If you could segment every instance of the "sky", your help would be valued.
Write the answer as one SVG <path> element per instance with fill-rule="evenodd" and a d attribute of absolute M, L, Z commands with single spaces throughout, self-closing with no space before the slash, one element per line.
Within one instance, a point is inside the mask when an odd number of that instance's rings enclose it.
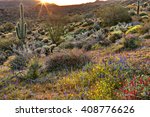
<path fill-rule="evenodd" d="M 97 0 L 34 0 L 37 1 L 45 1 L 50 3 L 54 3 L 58 5 L 66 5 L 79 4 L 91 2 L 95 2 Z M 14 1 L 12 0 L 0 0 L 1 1 Z M 19 1 L 29 1 L 27 0 L 18 0 Z M 105 0 L 100 0 L 103 1 L 107 1 Z M 15 1 L 17 1 L 15 0 L 13 0 Z"/>
<path fill-rule="evenodd" d="M 94 2 L 95 0 L 43 0 L 43 1 L 46 1 L 50 3 L 54 3 L 58 5 L 72 5 L 72 4 L 81 4 L 81 3 Z M 42 1 L 42 0 L 41 0 Z"/>

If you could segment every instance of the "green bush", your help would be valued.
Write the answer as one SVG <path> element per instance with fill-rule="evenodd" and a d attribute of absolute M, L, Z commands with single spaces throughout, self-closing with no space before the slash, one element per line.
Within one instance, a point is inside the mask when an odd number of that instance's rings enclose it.
<path fill-rule="evenodd" d="M 123 31 L 114 31 L 113 33 L 112 31 L 108 37 L 109 39 L 112 43 L 113 43 L 117 42 L 115 41 L 121 38 L 123 33 L 121 32 Z"/>
<path fill-rule="evenodd" d="M 134 10 L 130 10 L 129 13 L 131 16 L 137 15 L 136 14 Z"/>
<path fill-rule="evenodd" d="M 131 34 L 127 35 L 124 39 L 124 48 L 129 49 L 127 50 L 137 49 L 135 48 L 139 47 L 140 43 L 139 37 L 135 35 Z"/>
<path fill-rule="evenodd" d="M 11 61 L 10 61 L 9 65 L 10 63 L 10 68 L 13 70 L 22 70 L 26 67 L 27 63 L 27 59 L 25 57 L 21 56 L 15 56 L 13 60 Z"/>
<path fill-rule="evenodd" d="M 86 30 L 85 28 L 81 27 L 77 29 L 76 29 L 74 33 L 74 35 L 76 35 L 84 33 Z"/>
<path fill-rule="evenodd" d="M 64 43 L 63 43 L 58 47 L 65 49 L 71 49 L 76 48 L 81 49 L 83 45 L 83 42 L 81 41 L 75 41 L 71 42 L 73 41 L 69 41 Z"/>
<path fill-rule="evenodd" d="M 149 16 L 147 15 L 143 16 L 141 18 L 142 21 L 149 19 Z"/>
<path fill-rule="evenodd" d="M 5 54 L 5 53 L 0 51 L 0 65 L 4 64 L 3 63 L 7 58 Z"/>
<path fill-rule="evenodd" d="M 140 16 L 146 16 L 149 15 L 145 12 L 142 12 L 141 11 Z"/>
<path fill-rule="evenodd" d="M 112 26 L 118 24 L 120 22 L 130 22 L 131 20 L 131 18 L 129 14 L 127 9 L 119 5 L 110 5 L 110 6 L 103 9 L 99 11 L 98 15 L 103 21 L 104 25 Z"/>
<path fill-rule="evenodd" d="M 150 39 L 150 34 L 146 34 L 148 35 L 144 35 L 144 39 Z"/>
<path fill-rule="evenodd" d="M 69 17 L 70 22 L 79 22 L 83 20 L 83 16 L 81 15 L 76 14 L 74 15 Z"/>
<path fill-rule="evenodd" d="M 35 80 L 35 79 L 39 78 L 40 74 L 39 70 L 41 67 L 41 65 L 40 65 L 38 60 L 36 59 L 32 59 L 29 64 L 28 67 L 29 67 L 27 73 L 26 78 L 29 79 Z"/>
<path fill-rule="evenodd" d="M 2 33 L 8 32 L 12 32 L 10 31 L 14 30 L 15 26 L 14 28 L 14 25 L 11 23 L 8 22 L 0 26 L 0 32 L 4 32 Z"/>
<path fill-rule="evenodd" d="M 145 22 L 147 23 L 144 23 L 140 31 L 142 34 L 148 33 L 150 30 L 150 22 Z"/>
<path fill-rule="evenodd" d="M 150 11 L 150 6 L 148 6 L 147 9 L 147 11 Z"/>
<path fill-rule="evenodd" d="M 19 41 L 17 39 L 13 38 L 1 38 L 0 41 L 0 49 L 7 50 L 8 49 L 12 49 L 10 47 L 14 44 L 19 44 Z"/>

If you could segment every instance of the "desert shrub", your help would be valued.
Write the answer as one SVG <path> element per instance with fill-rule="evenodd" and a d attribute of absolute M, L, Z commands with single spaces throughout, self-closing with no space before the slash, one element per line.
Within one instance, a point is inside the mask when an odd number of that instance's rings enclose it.
<path fill-rule="evenodd" d="M 14 25 L 11 23 L 8 22 L 0 26 L 0 32 L 4 32 L 2 33 L 8 32 L 12 32 L 10 31 L 14 30 Z"/>
<path fill-rule="evenodd" d="M 85 20 L 85 22 L 81 25 L 84 27 L 89 26 L 94 24 L 94 22 L 92 20 L 88 19 L 89 20 Z"/>
<path fill-rule="evenodd" d="M 140 16 L 146 16 L 149 15 L 145 12 L 142 12 L 141 11 Z"/>
<path fill-rule="evenodd" d="M 130 10 L 136 10 L 136 6 L 134 5 L 130 4 L 126 7 Z"/>
<path fill-rule="evenodd" d="M 41 52 L 47 56 L 51 53 L 49 52 L 53 52 L 53 51 L 56 46 L 56 44 L 50 44 L 52 45 L 47 46 L 49 45 L 45 45 L 41 48 Z"/>
<path fill-rule="evenodd" d="M 139 47 L 140 43 L 139 37 L 135 35 L 131 34 L 130 34 L 126 35 L 126 37 L 124 39 L 124 48 L 128 49 L 131 50 L 129 49 L 134 49 L 138 47 Z"/>
<path fill-rule="evenodd" d="M 75 27 L 71 25 L 67 27 L 68 32 L 70 32 L 74 31 Z"/>
<path fill-rule="evenodd" d="M 118 23 L 117 25 L 110 27 L 110 31 L 119 31 L 126 32 L 128 30 L 129 26 L 129 24 L 125 23 Z"/>
<path fill-rule="evenodd" d="M 55 54 L 48 57 L 47 58 L 45 65 L 46 67 L 46 71 L 57 71 L 65 69 L 68 70 L 79 68 L 81 67 L 90 61 L 90 59 L 86 56 L 82 50 L 74 49 L 70 51 L 65 53 L 55 53 Z"/>
<path fill-rule="evenodd" d="M 91 47 L 100 41 L 97 40 L 92 37 L 91 39 L 93 38 L 93 40 L 86 40 L 88 41 L 83 42 L 82 50 L 83 49 L 85 49 L 83 50 L 88 51 L 92 49 L 93 48 Z"/>
<path fill-rule="evenodd" d="M 84 40 L 82 48 L 87 51 L 92 49 L 93 48 L 91 47 L 97 43 L 101 44 L 102 45 L 107 45 L 108 44 L 106 38 L 105 40 L 106 35 L 104 30 L 102 29 L 100 30 L 99 30 L 92 34 Z"/>
<path fill-rule="evenodd" d="M 99 25 L 101 24 L 100 21 L 96 21 L 98 22 L 94 22 L 93 28 L 97 31 L 100 30 L 101 26 Z M 90 31 L 90 28 L 89 29 Z M 92 28 L 91 27 L 91 29 L 92 29 Z"/>
<path fill-rule="evenodd" d="M 137 15 L 136 14 L 134 10 L 130 10 L 129 13 L 131 16 Z"/>
<path fill-rule="evenodd" d="M 44 42 L 40 41 L 35 41 L 34 44 L 35 47 L 38 48 L 43 46 L 44 44 Z"/>
<path fill-rule="evenodd" d="M 84 16 L 85 19 L 93 18 L 94 17 L 94 13 L 92 12 L 88 12 L 90 13 L 86 13 Z"/>
<path fill-rule="evenodd" d="M 144 35 L 144 39 L 150 39 L 150 34 L 146 34 L 148 35 Z"/>
<path fill-rule="evenodd" d="M 19 41 L 17 39 L 13 38 L 1 38 L 0 41 L 0 49 L 7 50 L 12 48 L 10 47 L 14 44 L 19 44 Z"/>
<path fill-rule="evenodd" d="M 140 32 L 142 27 L 141 25 L 137 25 L 130 28 L 130 29 L 126 31 L 126 34 L 132 34 Z"/>
<path fill-rule="evenodd" d="M 141 22 L 141 17 L 140 17 L 136 15 L 134 16 L 132 16 L 132 22 Z M 138 23 L 137 25 L 139 25 Z"/>
<path fill-rule="evenodd" d="M 79 22 L 83 20 L 83 16 L 81 15 L 76 14 L 74 15 L 69 17 L 70 22 Z"/>
<path fill-rule="evenodd" d="M 3 64 L 3 63 L 7 58 L 5 54 L 5 53 L 0 51 L 0 65 Z"/>
<path fill-rule="evenodd" d="M 85 44 L 84 44 L 82 48 L 87 51 L 91 50 L 92 49 L 92 45 L 94 44 L 87 43 Z"/>
<path fill-rule="evenodd" d="M 113 33 L 112 31 L 108 37 L 111 42 L 115 43 L 115 41 L 121 38 L 123 33 L 121 32 L 123 31 L 113 31 Z"/>
<path fill-rule="evenodd" d="M 74 44 L 71 42 L 66 42 L 64 43 L 63 43 L 58 47 L 68 49 L 73 49 L 74 48 Z"/>
<path fill-rule="evenodd" d="M 74 33 L 74 35 L 76 35 L 84 33 L 86 30 L 86 29 L 82 27 L 77 29 L 76 29 Z"/>
<path fill-rule="evenodd" d="M 40 74 L 39 69 L 40 71 L 41 66 L 38 60 L 36 59 L 38 58 L 34 58 L 29 62 L 28 66 L 27 75 L 26 73 L 26 78 L 29 80 L 34 80 L 38 78 L 39 78 Z"/>
<path fill-rule="evenodd" d="M 83 42 L 81 41 L 75 41 L 73 42 L 70 41 L 63 43 L 58 47 L 66 49 L 71 49 L 76 48 L 81 49 L 83 45 Z"/>
<path fill-rule="evenodd" d="M 148 6 L 147 9 L 147 11 L 150 11 L 150 6 Z"/>
<path fill-rule="evenodd" d="M 102 48 L 102 46 L 98 43 L 96 44 L 94 44 L 91 49 L 94 50 L 96 50 Z"/>
<path fill-rule="evenodd" d="M 143 21 L 144 23 L 144 21 L 149 19 L 149 16 L 147 15 L 143 16 L 142 15 L 141 20 Z"/>
<path fill-rule="evenodd" d="M 104 25 L 108 25 L 110 26 L 115 25 L 120 22 L 130 22 L 131 20 L 131 18 L 129 14 L 127 9 L 119 5 L 112 5 L 110 6 L 105 8 L 99 11 L 98 15 L 102 20 L 103 18 L 103 21 Z"/>
<path fill-rule="evenodd" d="M 31 42 L 27 42 L 22 45 L 22 47 L 15 45 L 12 46 L 11 49 L 12 50 L 14 54 L 21 56 L 25 58 L 30 59 L 35 56 L 41 54 L 37 52 L 39 51 L 36 51 L 37 47 L 36 49 L 36 42 L 32 41 Z"/>
<path fill-rule="evenodd" d="M 50 24 L 56 24 L 65 25 L 69 23 L 70 23 L 70 18 L 69 20 L 70 16 L 67 16 L 66 14 L 66 16 L 62 14 L 51 14 L 49 17 L 49 22 L 47 19 L 47 23 Z"/>
<path fill-rule="evenodd" d="M 26 67 L 27 63 L 27 59 L 25 57 L 21 56 L 13 56 L 15 57 L 10 57 L 9 60 L 11 62 L 8 62 L 10 66 L 11 69 L 14 70 L 22 70 Z"/>
<path fill-rule="evenodd" d="M 147 23 L 144 23 L 140 31 L 142 34 L 148 33 L 150 30 L 150 22 L 145 22 Z"/>
<path fill-rule="evenodd" d="M 150 5 L 149 4 L 148 2 L 144 2 L 142 5 L 142 7 L 146 7 Z"/>

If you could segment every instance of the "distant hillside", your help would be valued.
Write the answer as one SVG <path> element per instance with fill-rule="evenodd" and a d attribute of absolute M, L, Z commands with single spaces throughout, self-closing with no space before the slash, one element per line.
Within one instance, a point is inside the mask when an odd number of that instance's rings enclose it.
<path fill-rule="evenodd" d="M 17 7 L 19 5 L 20 1 L 18 0 L 0 0 L 0 8 L 14 7 Z M 23 2 L 25 6 L 30 6 L 36 4 L 37 2 L 33 0 L 24 0 Z"/>
<path fill-rule="evenodd" d="M 135 0 L 109 0 L 105 1 L 97 1 L 92 3 L 88 3 L 77 5 L 61 6 L 49 4 L 47 4 L 47 7 L 50 12 L 56 14 L 74 14 L 87 13 L 95 9 L 103 7 L 107 7 L 106 6 L 117 2 L 118 3 L 129 4 L 135 2 Z M 0 15 L 1 19 L 0 20 L 1 22 L 6 21 L 14 21 L 14 23 L 17 18 L 18 20 L 19 15 L 19 11 L 18 9 L 20 1 L 18 0 L 0 0 Z M 41 7 L 41 3 L 40 5 L 36 0 L 36 2 L 33 0 L 24 0 L 25 12 L 25 16 L 29 18 L 33 18 L 37 17 Z M 48 14 L 47 13 L 46 8 L 44 8 L 43 6 L 42 11 L 43 16 Z M 142 0 L 145 1 L 149 1 L 147 0 Z M 11 16 L 11 20 L 10 18 Z"/>
<path fill-rule="evenodd" d="M 107 6 L 105 5 L 110 4 L 114 2 L 112 1 L 99 1 L 92 3 L 88 3 L 77 5 L 61 6 L 49 4 L 47 4 L 47 8 L 50 9 L 48 10 L 55 14 L 59 13 L 64 14 L 72 14 L 88 12 L 95 9 L 100 7 L 103 6 Z M 0 20 L 3 21 L 12 21 L 10 20 L 15 21 L 17 18 L 18 20 L 19 14 L 19 9 L 18 11 L 19 3 L 21 2 L 14 0 L 12 1 L 0 1 L 0 14 L 1 18 Z M 25 12 L 26 17 L 35 18 L 39 12 L 41 7 L 41 3 L 40 5 L 39 3 L 32 0 L 26 0 L 25 2 L 24 0 Z M 43 7 L 42 11 L 43 15 L 47 15 L 47 12 L 45 8 Z M 10 18 L 11 16 L 11 20 Z"/>

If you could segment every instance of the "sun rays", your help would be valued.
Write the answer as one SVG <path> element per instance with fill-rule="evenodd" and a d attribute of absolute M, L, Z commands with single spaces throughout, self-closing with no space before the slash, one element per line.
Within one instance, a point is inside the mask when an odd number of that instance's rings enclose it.
<path fill-rule="evenodd" d="M 50 3 L 46 0 L 40 0 L 40 9 L 38 15 L 38 20 L 41 16 L 42 10 L 45 9 L 46 9 L 47 15 L 50 16 L 51 15 L 51 11 L 49 10 L 47 5 L 49 5 L 46 3 Z"/>

